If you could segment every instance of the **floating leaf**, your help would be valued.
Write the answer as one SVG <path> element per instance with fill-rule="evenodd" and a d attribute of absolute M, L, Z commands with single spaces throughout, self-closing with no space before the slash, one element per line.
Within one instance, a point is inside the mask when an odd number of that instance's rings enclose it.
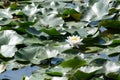
<path fill-rule="evenodd" d="M 101 48 L 97 47 L 87 47 L 88 50 L 84 51 L 87 53 L 97 52 L 101 50 Z"/>
<path fill-rule="evenodd" d="M 0 16 L 0 17 L 5 18 L 13 18 L 13 17 L 10 11 L 10 8 L 6 8 L 8 9 L 1 9 Z"/>
<path fill-rule="evenodd" d="M 55 12 L 48 14 L 50 15 L 43 16 L 45 17 L 40 19 L 40 23 L 47 27 L 53 27 L 63 25 L 64 23 L 63 19 L 60 17 L 55 16 L 57 15 L 57 14 L 56 10 Z"/>
<path fill-rule="evenodd" d="M 106 21 L 101 21 L 99 24 L 99 26 L 103 26 L 107 28 L 120 29 L 120 21 L 114 20 L 104 20 Z"/>
<path fill-rule="evenodd" d="M 47 79 L 47 80 L 51 79 L 51 77 L 44 73 L 46 72 L 45 69 L 41 69 L 36 71 L 30 76 L 29 80 L 42 80 Z"/>
<path fill-rule="evenodd" d="M 103 51 L 104 53 L 110 56 L 113 56 L 111 55 L 115 56 L 119 54 L 120 54 L 120 46 L 117 46 L 117 47 L 105 49 Z"/>
<path fill-rule="evenodd" d="M 26 5 L 22 11 L 23 13 L 30 17 L 31 17 L 37 13 L 40 9 L 37 9 L 37 6 L 33 3 L 30 5 Z"/>
<path fill-rule="evenodd" d="M 65 18 L 70 18 L 70 17 L 77 21 L 79 21 L 81 17 L 82 14 L 73 9 L 65 9 L 63 12 L 62 16 L 65 20 Z"/>
<path fill-rule="evenodd" d="M 60 76 L 64 75 L 60 72 L 47 72 L 45 73 L 51 76 Z"/>
<path fill-rule="evenodd" d="M 61 35 L 59 31 L 58 31 L 54 28 L 47 29 L 43 28 L 40 30 L 48 34 L 49 35 Z"/>
<path fill-rule="evenodd" d="M 120 65 L 114 62 L 112 62 L 108 61 L 104 66 L 105 72 L 106 75 L 110 73 L 115 72 L 119 72 L 120 68 Z M 118 74 L 119 74 L 120 73 L 118 73 Z"/>
<path fill-rule="evenodd" d="M 61 53 L 71 54 L 75 54 L 79 53 L 79 51 L 74 49 L 68 49 L 64 51 Z"/>
<path fill-rule="evenodd" d="M 108 16 L 109 9 L 112 7 L 108 5 L 110 5 L 109 2 L 110 4 L 110 0 L 106 1 L 107 0 L 101 0 L 97 1 L 97 0 L 92 1 L 90 0 L 89 3 L 89 9 L 83 13 L 85 14 L 82 19 L 84 21 L 97 21 L 103 19 L 108 19 L 114 16 L 115 15 L 112 15 Z M 101 8 L 101 6 L 102 6 L 102 7 Z"/>
<path fill-rule="evenodd" d="M 20 35 L 15 32 L 16 31 L 10 30 L 6 30 L 4 31 L 0 31 L 0 37 L 1 35 L 0 40 L 1 44 L 0 42 L 1 49 L 0 47 L 0 53 L 5 57 L 13 57 L 16 51 L 17 51 L 17 47 L 16 49 L 15 45 L 20 44 L 21 44 L 24 38 Z"/>
<path fill-rule="evenodd" d="M 16 60 L 23 61 L 32 61 L 36 54 L 38 53 L 39 49 L 38 47 L 26 47 L 24 48 L 19 50 L 17 54 L 15 56 Z"/>
<path fill-rule="evenodd" d="M 65 67 L 69 67 L 74 68 L 82 66 L 86 64 L 86 61 L 78 58 L 78 57 L 73 58 L 75 59 L 71 59 L 66 61 L 62 63 L 61 62 L 61 66 Z"/>
<path fill-rule="evenodd" d="M 92 73 L 88 74 L 90 73 L 85 73 L 79 70 L 77 70 L 75 74 L 74 72 L 73 79 L 82 80 L 87 80 L 91 78 L 93 78 L 91 77 L 95 74 L 93 73 Z"/>
<path fill-rule="evenodd" d="M 14 56 L 16 51 L 17 51 L 17 48 L 13 45 L 2 45 L 0 49 L 0 53 L 5 57 L 13 57 Z"/>
<path fill-rule="evenodd" d="M 50 58 L 55 57 L 60 53 L 56 50 L 50 50 L 49 48 L 43 47 L 45 48 L 38 46 L 40 47 L 36 46 L 37 47 L 33 46 L 35 47 L 32 46 L 28 46 L 30 47 L 26 47 L 19 50 L 18 53 L 17 52 L 15 56 L 16 60 L 21 61 L 29 61 L 35 64 L 39 64 L 41 60 L 47 59 Z"/>

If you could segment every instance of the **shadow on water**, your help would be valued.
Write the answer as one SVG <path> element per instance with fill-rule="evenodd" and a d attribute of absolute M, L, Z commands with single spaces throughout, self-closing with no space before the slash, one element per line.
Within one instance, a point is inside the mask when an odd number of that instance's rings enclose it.
<path fill-rule="evenodd" d="M 36 70 L 40 69 L 38 68 L 40 67 L 36 66 L 31 67 L 29 66 L 21 69 L 15 70 L 9 70 L 1 74 L 0 75 L 0 80 L 22 80 L 23 76 L 30 76 L 32 73 L 33 72 Z"/>

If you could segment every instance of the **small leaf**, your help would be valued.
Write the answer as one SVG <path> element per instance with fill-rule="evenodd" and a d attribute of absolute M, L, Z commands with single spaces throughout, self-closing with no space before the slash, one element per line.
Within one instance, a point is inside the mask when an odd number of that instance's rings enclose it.
<path fill-rule="evenodd" d="M 107 42 L 104 44 L 102 45 L 112 45 L 110 46 L 115 45 L 119 45 L 120 43 L 120 39 L 119 38 L 117 39 L 112 39 L 112 40 Z"/>
<path fill-rule="evenodd" d="M 47 72 L 45 73 L 51 76 L 60 76 L 64 75 L 60 72 Z"/>
<path fill-rule="evenodd" d="M 83 16 L 82 20 L 85 21 L 89 21 L 87 22 L 94 21 L 98 21 L 99 20 L 112 18 L 114 15 L 108 15 L 109 11 L 109 10 L 113 4 L 112 3 L 110 7 L 109 4 L 110 6 L 109 2 L 110 4 L 110 0 L 105 1 L 107 0 L 101 0 L 97 1 L 99 0 L 96 0 L 92 1 L 94 0 L 89 0 L 89 2 L 88 6 L 89 6 L 86 11 L 83 12 L 84 15 Z"/>
<path fill-rule="evenodd" d="M 46 71 L 46 75 L 47 74 L 51 76 L 61 77 L 65 75 L 66 74 L 68 74 L 66 73 L 72 69 L 70 68 L 64 68 L 60 66 L 56 66 L 56 67 L 50 69 Z"/>
<path fill-rule="evenodd" d="M 89 73 L 85 73 L 79 70 L 78 71 L 77 70 L 75 74 L 74 72 L 73 79 L 74 80 L 74 79 L 79 80 L 89 80 L 91 78 L 93 78 L 91 77 L 95 74 L 94 73 L 90 73 L 89 75 Z"/>
<path fill-rule="evenodd" d="M 17 51 L 17 48 L 13 45 L 2 45 L 0 49 L 0 53 L 5 57 L 13 57 L 14 56 L 16 51 Z"/>
<path fill-rule="evenodd" d="M 37 6 L 33 3 L 29 5 L 26 5 L 22 11 L 23 13 L 30 17 L 31 17 L 36 14 L 39 10 L 38 8 L 37 10 Z"/>
<path fill-rule="evenodd" d="M 41 69 L 36 71 L 29 77 L 29 80 L 50 80 L 51 78 L 49 75 L 45 74 L 46 70 L 45 69 Z"/>
<path fill-rule="evenodd" d="M 19 53 L 16 53 L 15 58 L 16 60 L 23 61 L 31 61 L 34 57 L 38 51 L 40 49 L 37 47 L 26 47 L 21 49 L 17 52 Z"/>
<path fill-rule="evenodd" d="M 47 29 L 43 28 L 40 30 L 48 34 L 49 35 L 61 35 L 59 31 L 58 31 L 54 28 Z"/>
<path fill-rule="evenodd" d="M 120 29 L 120 21 L 114 20 L 104 20 L 106 21 L 101 21 L 99 24 L 99 26 L 103 26 L 107 28 Z"/>
<path fill-rule="evenodd" d="M 119 54 L 120 54 L 120 46 L 116 46 L 118 47 L 104 49 L 103 52 L 104 53 L 107 55 L 111 56 L 115 56 Z"/>
<path fill-rule="evenodd" d="M 101 48 L 97 47 L 88 47 L 86 48 L 89 49 L 84 52 L 89 53 L 97 52 L 101 50 Z"/>
<path fill-rule="evenodd" d="M 0 53 L 5 57 L 13 57 L 15 53 L 17 50 L 17 48 L 15 47 L 17 44 L 21 44 L 24 39 L 21 35 L 17 34 L 15 31 L 11 30 L 3 30 L 5 31 L 0 31 L 0 37 L 1 35 L 0 40 L 0 47 L 1 45 L 0 49 Z"/>
<path fill-rule="evenodd" d="M 49 13 L 49 15 L 46 15 L 40 19 L 40 23 L 45 26 L 48 27 L 54 27 L 59 26 L 64 24 L 64 20 L 60 17 L 57 17 L 57 13 L 59 12 L 55 11 L 52 11 L 54 12 Z M 42 14 L 46 14 L 48 13 L 44 13 Z"/>
<path fill-rule="evenodd" d="M 10 45 L 14 45 L 21 44 L 24 39 L 21 35 L 17 34 L 15 31 L 11 30 L 3 30 L 5 31 L 0 31 L 0 37 L 1 35 L 0 39 L 0 43 L 1 41 L 0 45 L 7 45 L 5 44 Z"/>
<path fill-rule="evenodd" d="M 62 67 L 69 67 L 74 68 L 82 66 L 86 64 L 86 61 L 78 58 L 78 57 L 73 58 L 75 59 L 71 59 L 66 61 L 62 63 L 61 64 Z"/>
<path fill-rule="evenodd" d="M 72 17 L 74 20 L 79 21 L 81 17 L 81 13 L 80 13 L 73 9 L 67 9 L 63 11 L 62 17 L 64 18 L 68 18 Z"/>
<path fill-rule="evenodd" d="M 117 63 L 108 61 L 104 66 L 105 72 L 106 75 L 110 73 L 116 72 L 116 73 L 119 72 L 120 68 L 120 65 Z M 118 74 L 119 74 L 120 73 L 118 73 Z"/>
<path fill-rule="evenodd" d="M 64 51 L 61 53 L 71 54 L 75 54 L 79 53 L 79 51 L 74 49 L 68 49 Z"/>
<path fill-rule="evenodd" d="M 13 17 L 10 11 L 10 7 L 6 9 L 0 9 L 1 13 L 0 11 L 0 17 L 5 18 L 13 18 Z"/>

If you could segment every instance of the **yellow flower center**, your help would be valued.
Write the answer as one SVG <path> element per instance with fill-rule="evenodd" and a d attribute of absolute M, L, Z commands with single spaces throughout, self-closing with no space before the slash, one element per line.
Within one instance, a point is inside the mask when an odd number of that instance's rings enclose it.
<path fill-rule="evenodd" d="M 72 41 L 79 41 L 79 38 L 77 37 L 72 37 Z"/>

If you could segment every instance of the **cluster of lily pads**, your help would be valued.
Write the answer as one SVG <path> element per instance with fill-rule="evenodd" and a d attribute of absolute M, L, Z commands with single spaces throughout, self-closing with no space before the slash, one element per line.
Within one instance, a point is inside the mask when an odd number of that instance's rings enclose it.
<path fill-rule="evenodd" d="M 120 31 L 119 33 L 120 27 L 120 0 L 90 0 L 85 2 L 82 0 L 8 0 L 4 0 L 0 2 L 0 73 L 3 73 L 8 70 L 12 70 L 22 68 L 28 66 L 38 66 L 41 68 L 33 72 L 32 76 L 23 76 L 23 80 L 120 80 L 120 64 L 119 60 L 120 46 Z"/>

